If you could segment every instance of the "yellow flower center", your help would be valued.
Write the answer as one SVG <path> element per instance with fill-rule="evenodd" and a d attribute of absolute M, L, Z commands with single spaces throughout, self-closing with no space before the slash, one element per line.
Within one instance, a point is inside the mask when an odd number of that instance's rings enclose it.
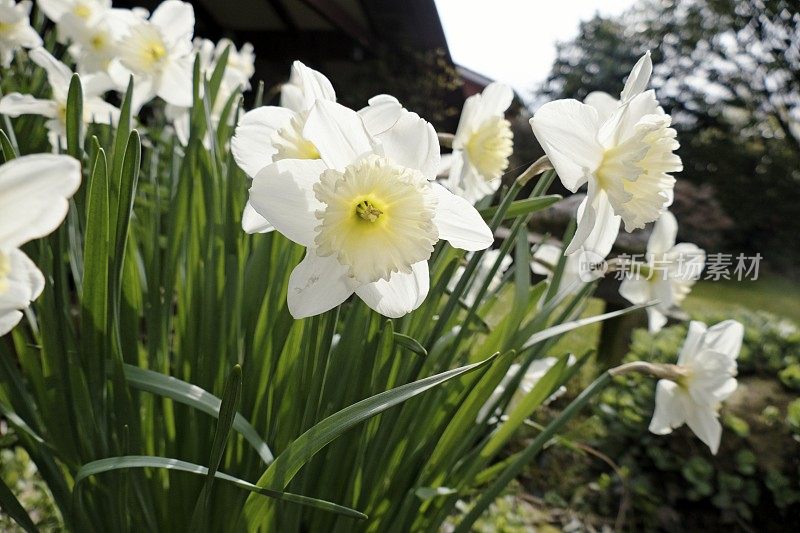
<path fill-rule="evenodd" d="M 102 49 L 106 47 L 107 41 L 106 36 L 101 33 L 93 35 L 90 40 L 90 44 L 93 49 L 97 51 Z"/>
<path fill-rule="evenodd" d="M 88 6 L 82 3 L 79 3 L 75 5 L 73 12 L 76 16 L 84 20 L 88 20 L 92 13 L 92 9 Z"/>
<path fill-rule="evenodd" d="M 285 159 L 320 159 L 320 154 L 316 146 L 310 141 L 303 137 L 302 133 L 307 114 L 293 116 L 288 125 L 273 134 L 272 142 L 277 151 L 273 156 L 273 162 Z"/>
<path fill-rule="evenodd" d="M 472 133 L 464 145 L 464 149 L 469 161 L 482 177 L 487 180 L 492 180 L 500 177 L 509 165 L 509 157 L 513 151 L 513 135 L 509 121 L 499 116 L 495 116 L 484 121 L 479 128 Z"/>
<path fill-rule="evenodd" d="M 152 41 L 146 44 L 144 53 L 145 57 L 153 64 L 155 64 L 165 57 L 166 51 L 164 45 L 159 41 Z"/>
<path fill-rule="evenodd" d="M 385 158 L 371 155 L 349 166 L 343 172 L 327 169 L 314 189 L 316 197 L 325 207 L 315 213 L 320 222 L 315 240 L 318 255 L 325 256 L 334 255 L 341 264 L 347 266 L 349 275 L 360 283 L 369 283 L 382 279 L 388 279 L 395 272 L 410 273 L 412 264 L 428 259 L 438 238 L 438 232 L 433 222 L 436 199 L 429 182 L 419 171 L 394 165 Z"/>
<path fill-rule="evenodd" d="M 2 294 L 8 290 L 8 275 L 10 274 L 11 268 L 10 261 L 7 255 L 0 249 L 0 294 Z"/>
<path fill-rule="evenodd" d="M 7 33 L 11 31 L 13 27 L 13 24 L 0 21 L 0 34 Z"/>
<path fill-rule="evenodd" d="M 366 199 L 356 204 L 355 213 L 363 220 L 371 223 L 376 221 L 383 213 L 383 211 L 379 209 L 369 200 Z"/>

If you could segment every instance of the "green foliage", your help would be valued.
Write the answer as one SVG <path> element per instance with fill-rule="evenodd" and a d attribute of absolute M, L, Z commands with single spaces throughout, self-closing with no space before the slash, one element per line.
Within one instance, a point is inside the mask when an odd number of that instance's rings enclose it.
<path fill-rule="evenodd" d="M 248 235 L 240 229 L 249 181 L 233 161 L 229 145 L 240 94 L 225 101 L 229 121 L 210 120 L 225 58 L 211 75 L 196 72 L 189 143 L 182 147 L 165 125 L 163 105 L 157 104 L 135 119 L 131 114 L 132 79 L 122 103 L 118 127 L 82 126 L 80 80 L 73 78 L 67 110 L 67 150 L 82 161 L 84 180 L 63 226 L 51 236 L 25 247 L 48 280 L 42 296 L 30 309 L 30 318 L 0 341 L 0 411 L 17 436 L 13 449 L 26 451 L 51 494 L 67 531 L 180 531 L 203 528 L 213 531 L 434 531 L 452 514 L 460 497 L 473 494 L 486 484 L 497 493 L 585 402 L 588 396 L 554 421 L 514 464 L 495 463 L 504 446 L 545 399 L 575 375 L 562 359 L 497 430 L 475 417 L 514 362 L 524 371 L 570 331 L 607 318 L 608 314 L 578 320 L 594 287 L 590 284 L 579 295 L 558 295 L 543 282 L 531 287 L 527 239 L 522 235 L 532 214 L 556 200 L 546 192 L 556 177 L 552 171 L 540 177 L 529 195 L 514 184 L 486 214 L 493 229 L 509 224 L 502 251 L 517 257 L 513 275 L 499 291 L 488 291 L 488 277 L 472 305 L 462 303 L 483 257 L 439 245 L 430 261 L 431 291 L 419 310 L 396 321 L 384 320 L 355 298 L 323 315 L 295 322 L 285 305 L 289 274 L 301 258 L 303 250 L 277 233 Z M 49 150 L 39 118 L 3 119 L 0 140 L 5 157 Z M 2 73 L 1 88 L 47 97 L 41 70 L 24 61 L 23 52 L 10 71 Z M 500 301 L 510 302 L 512 311 L 486 320 Z M 466 263 L 452 291 L 447 288 L 459 263 Z M 497 404 L 505 409 L 510 394 Z"/>
<path fill-rule="evenodd" d="M 612 511 L 625 491 L 632 507 L 625 525 L 630 530 L 648 530 L 699 527 L 722 523 L 743 524 L 755 530 L 796 529 L 800 502 L 800 471 L 796 454 L 800 432 L 800 405 L 793 382 L 783 378 L 800 361 L 800 339 L 793 324 L 767 313 L 741 312 L 734 317 L 745 325 L 745 337 L 739 363 L 739 388 L 733 397 L 723 405 L 721 415 L 724 431 L 720 453 L 715 457 L 683 426 L 667 438 L 646 433 L 654 405 L 654 386 L 650 380 L 634 375 L 614 379 L 616 384 L 604 390 L 596 411 L 604 431 L 596 446 L 620 464 L 627 473 L 624 479 L 615 478 L 607 490 L 594 493 L 591 507 Z M 653 336 L 644 330 L 636 330 L 627 360 L 642 359 L 657 362 L 673 363 L 686 333 L 685 325 L 676 325 Z M 720 316 L 700 317 L 709 323 L 719 322 Z"/>

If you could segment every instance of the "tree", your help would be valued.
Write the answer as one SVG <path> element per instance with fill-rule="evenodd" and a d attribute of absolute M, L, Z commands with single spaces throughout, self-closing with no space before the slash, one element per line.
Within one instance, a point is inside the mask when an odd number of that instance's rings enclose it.
<path fill-rule="evenodd" d="M 672 115 L 682 146 L 679 152 L 686 167 L 681 177 L 697 184 L 712 184 L 724 209 L 736 224 L 727 234 L 725 243 L 731 250 L 762 253 L 769 265 L 786 268 L 800 258 L 800 220 L 795 213 L 800 197 L 800 7 L 795 0 L 650 0 L 615 18 L 596 17 L 582 24 L 578 36 L 572 41 L 560 44 L 552 71 L 540 93 L 549 98 L 583 98 L 593 90 L 618 93 L 622 79 L 645 50 L 652 50 L 655 67 L 652 83 L 665 110 Z"/>

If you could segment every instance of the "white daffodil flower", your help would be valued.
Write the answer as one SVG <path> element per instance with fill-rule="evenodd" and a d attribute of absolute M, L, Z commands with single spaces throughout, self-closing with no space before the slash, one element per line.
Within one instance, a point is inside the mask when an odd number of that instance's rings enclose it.
<path fill-rule="evenodd" d="M 43 48 L 38 48 L 30 51 L 30 59 L 45 70 L 52 93 L 51 99 L 38 99 L 28 94 L 12 93 L 0 98 L 0 113 L 13 117 L 29 114 L 43 116 L 49 119 L 46 123 L 50 143 L 54 150 L 60 146 L 66 146 L 66 111 L 69 87 L 73 72 Z M 83 93 L 83 123 L 116 124 L 120 110 L 103 100 L 102 95 L 113 87 L 111 80 L 104 74 L 81 76 L 81 82 Z"/>
<path fill-rule="evenodd" d="M 112 65 L 117 58 L 121 55 L 120 44 L 122 37 L 128 33 L 131 26 L 143 20 L 147 15 L 137 11 L 113 8 L 105 11 L 101 17 L 95 19 L 90 22 L 72 13 L 68 13 L 61 18 L 59 24 L 60 31 L 67 36 L 71 42 L 69 49 L 70 55 L 75 58 L 78 72 L 85 74 L 104 72 L 110 74 Z M 126 79 L 124 86 L 128 87 Z"/>
<path fill-rule="evenodd" d="M 313 143 L 303 136 L 303 130 L 311 108 L 318 99 L 336 101 L 336 96 L 330 81 L 322 74 L 309 68 L 299 61 L 295 61 L 292 67 L 289 82 L 283 85 L 281 95 L 281 107 L 273 106 L 263 106 L 245 113 L 240 119 L 231 143 L 231 150 L 238 165 L 249 177 L 254 178 L 261 169 L 274 162 L 287 159 L 319 160 L 321 155 Z M 249 233 L 262 233 L 273 231 L 274 227 L 257 212 L 248 200 L 242 218 L 242 228 Z"/>
<path fill-rule="evenodd" d="M 559 360 L 554 357 L 546 357 L 532 362 L 523 376 L 518 387 L 514 392 L 506 408 L 505 413 L 511 413 L 522 400 L 526 396 L 530 393 L 542 378 Z M 508 371 L 487 401 L 481 408 L 476 418 L 477 422 L 482 422 L 490 417 L 490 411 L 501 398 L 520 371 L 522 365 L 515 363 L 510 366 Z M 555 400 L 566 392 L 566 387 L 562 386 L 544 401 L 545 405 Z M 568 362 L 569 366 L 575 363 L 575 358 L 571 355 Z M 506 417 L 497 411 L 501 419 Z M 490 424 L 497 419 L 489 419 Z"/>
<path fill-rule="evenodd" d="M 17 3 L 13 0 L 0 0 L 0 66 L 9 67 L 12 61 L 15 51 L 21 48 L 35 48 L 42 45 L 42 40 L 35 30 L 30 25 L 29 15 L 32 5 L 30 1 L 24 1 Z"/>
<path fill-rule="evenodd" d="M 60 225 L 68 212 L 68 200 L 80 186 L 81 176 L 80 164 L 72 157 L 62 155 L 38 154 L 17 158 L 0 166 L 0 336 L 5 335 L 21 320 L 23 311 L 40 295 L 44 286 L 44 277 L 32 262 L 18 247 L 29 241 L 48 235 Z"/>
<path fill-rule="evenodd" d="M 505 112 L 512 103 L 514 94 L 511 88 L 501 83 L 495 82 L 487 86 L 481 94 L 473 95 L 466 99 L 459 123 L 452 145 L 453 153 L 445 159 L 450 166 L 447 184 L 452 191 L 473 203 L 496 191 L 501 183 L 501 178 L 509 164 L 509 158 L 513 151 L 513 136 L 510 123 L 505 117 Z"/>
<path fill-rule="evenodd" d="M 669 174 L 682 170 L 681 160 L 674 152 L 678 147 L 675 130 L 670 127 L 671 119 L 659 106 L 653 90 L 644 91 L 653 67 L 648 52 L 634 67 L 621 94 L 621 102 L 612 110 L 607 99 L 594 97 L 586 103 L 568 99 L 543 104 L 530 121 L 535 136 L 544 149 L 565 187 L 574 192 L 588 182 L 588 192 L 575 234 L 565 253 L 570 254 L 577 252 L 594 228 L 599 225 L 606 229 L 606 239 L 614 240 L 621 220 L 629 232 L 657 219 L 672 202 L 675 179 Z"/>
<path fill-rule="evenodd" d="M 190 107 L 192 103 L 193 48 L 192 41 L 195 20 L 192 4 L 178 0 L 166 0 L 157 7 L 148 20 L 140 19 L 130 26 L 127 34 L 121 40 L 119 46 L 119 59 L 110 65 L 110 72 L 120 90 L 127 86 L 130 75 L 134 75 L 134 93 L 132 101 L 132 107 L 135 113 L 146 103 L 157 96 L 169 104 L 181 107 Z"/>
<path fill-rule="evenodd" d="M 701 274 L 705 263 L 705 252 L 694 244 L 688 243 L 675 244 L 678 226 L 674 215 L 667 211 L 656 222 L 647 245 L 646 264 L 639 268 L 635 264 L 625 266 L 625 278 L 621 283 L 619 291 L 622 296 L 632 303 L 641 304 L 654 300 L 659 300 L 658 304 L 647 308 L 649 327 L 650 332 L 660 331 L 667 321 L 668 314 L 680 306 Z"/>
<path fill-rule="evenodd" d="M 245 43 L 239 51 L 229 39 L 221 39 L 216 45 L 210 40 L 196 38 L 194 42 L 194 51 L 200 59 L 200 70 L 210 77 L 225 49 L 230 46 L 228 59 L 218 91 L 217 96 L 210 112 L 211 119 L 215 126 L 219 124 L 221 115 L 228 101 L 236 91 L 250 89 L 249 81 L 254 72 L 254 57 L 252 53 L 252 45 Z M 190 122 L 191 108 L 167 105 L 165 111 L 167 117 L 172 124 L 179 142 L 185 147 L 188 143 L 190 132 Z M 206 147 L 210 147 L 209 133 L 207 132 L 203 142 Z M 229 121 L 232 125 L 235 118 L 233 112 L 229 116 Z M 200 96 L 204 94 L 204 86 L 200 85 Z"/>
<path fill-rule="evenodd" d="M 472 306 L 475 302 L 481 287 L 489 275 L 495 263 L 500 255 L 500 249 L 492 249 L 485 253 L 473 275 L 472 283 L 462 298 L 467 305 Z M 512 258 L 508 255 L 504 255 L 501 260 L 498 271 L 493 275 L 487 289 L 487 294 L 491 293 L 501 285 L 503 275 L 513 262 Z M 450 291 L 454 290 L 465 271 L 465 266 L 459 266 L 448 283 L 448 288 Z M 470 261 L 472 254 L 467 254 L 466 260 Z"/>
<path fill-rule="evenodd" d="M 655 400 L 655 411 L 648 430 L 659 435 L 668 434 L 685 423 L 708 446 L 714 455 L 718 451 L 722 429 L 718 416 L 720 406 L 736 389 L 737 358 L 742 344 L 744 330 L 742 325 L 734 320 L 727 320 L 708 329 L 702 322 L 692 321 L 675 369 L 676 380 L 662 379 L 658 381 Z"/>
<path fill-rule="evenodd" d="M 47 17 L 56 24 L 59 40 L 63 42 L 74 37 L 79 29 L 84 29 L 92 26 L 104 18 L 106 14 L 111 8 L 112 4 L 111 0 L 37 0 L 38 6 Z M 66 28 L 61 24 L 66 16 L 71 19 Z"/>
<path fill-rule="evenodd" d="M 388 317 L 399 317 L 417 308 L 424 300 L 429 288 L 428 260 L 436 243 L 441 239 L 448 240 L 453 246 L 471 251 L 487 248 L 493 241 L 492 232 L 472 205 L 433 182 L 440 157 L 437 135 L 431 125 L 417 115 L 404 109 L 392 97 L 382 96 L 371 99 L 369 107 L 358 113 L 329 100 L 319 98 L 311 109 L 299 134 L 319 152 L 320 159 L 279 159 L 261 169 L 253 179 L 249 201 L 256 212 L 274 225 L 279 232 L 307 249 L 305 257 L 289 278 L 288 305 L 292 316 L 299 318 L 320 314 L 338 305 L 355 293 L 371 308 Z"/>

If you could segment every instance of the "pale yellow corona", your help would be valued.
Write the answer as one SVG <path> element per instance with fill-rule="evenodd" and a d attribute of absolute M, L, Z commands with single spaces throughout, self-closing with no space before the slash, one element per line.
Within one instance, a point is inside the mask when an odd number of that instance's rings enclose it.
<path fill-rule="evenodd" d="M 383 157 L 372 155 L 354 163 L 341 172 L 331 169 L 326 170 L 314 189 L 317 200 L 324 204 L 324 208 L 317 211 L 316 215 L 320 222 L 315 240 L 319 256 L 335 255 L 340 263 L 348 268 L 349 275 L 362 284 L 388 278 L 395 272 L 410 273 L 413 264 L 428 259 L 438 238 L 438 232 L 433 221 L 436 203 L 429 181 L 418 171 L 394 165 Z"/>
<path fill-rule="evenodd" d="M 510 122 L 501 116 L 493 116 L 484 121 L 470 136 L 464 146 L 468 159 L 482 177 L 488 181 L 499 178 L 507 168 L 509 164 L 509 158 L 513 151 L 513 135 L 511 129 Z"/>
<path fill-rule="evenodd" d="M 302 132 L 307 112 L 293 116 L 287 125 L 274 133 L 272 138 L 272 142 L 277 152 L 273 155 L 273 161 L 278 161 L 284 159 L 319 159 L 320 155 L 315 145 L 303 137 Z"/>
<path fill-rule="evenodd" d="M 11 268 L 10 261 L 6 253 L 0 250 L 0 294 L 5 293 L 8 289 L 8 275 L 10 274 Z"/>

